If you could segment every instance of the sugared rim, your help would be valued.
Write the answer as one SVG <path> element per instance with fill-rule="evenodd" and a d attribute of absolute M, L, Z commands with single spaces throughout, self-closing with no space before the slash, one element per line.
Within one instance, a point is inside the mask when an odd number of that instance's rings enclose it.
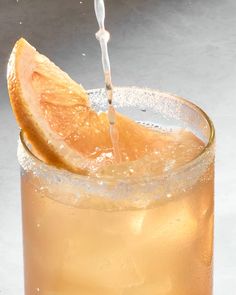
<path fill-rule="evenodd" d="M 171 98 L 176 100 L 181 101 L 185 104 L 198 111 L 206 120 L 209 126 L 210 133 L 207 144 L 205 146 L 197 156 L 188 162 L 173 170 L 167 171 L 160 175 L 147 177 L 149 181 L 160 181 L 166 178 L 171 175 L 172 176 L 176 175 L 194 167 L 198 164 L 206 153 L 210 152 L 215 139 L 215 130 L 214 125 L 212 121 L 206 113 L 199 107 L 193 103 L 186 99 L 177 95 L 166 92 L 163 92 L 156 89 L 146 88 L 134 87 L 116 87 L 115 89 L 127 90 L 134 89 L 142 91 L 146 91 L 170 96 Z M 24 149 L 31 158 L 42 165 L 47 169 L 51 169 L 59 173 L 63 172 L 63 175 L 66 176 L 75 178 L 79 180 L 86 180 L 94 181 L 101 180 L 107 182 L 107 183 L 116 181 L 120 181 L 128 183 L 131 180 L 137 182 L 143 182 L 145 176 L 131 176 L 127 177 L 105 176 L 100 177 L 96 176 L 90 176 L 78 174 L 72 172 L 46 163 L 33 154 L 25 142 L 24 137 L 24 133 L 22 129 L 20 132 L 20 140 Z M 91 93 L 97 92 L 103 89 L 98 88 L 96 89 L 91 89 L 86 92 Z"/>

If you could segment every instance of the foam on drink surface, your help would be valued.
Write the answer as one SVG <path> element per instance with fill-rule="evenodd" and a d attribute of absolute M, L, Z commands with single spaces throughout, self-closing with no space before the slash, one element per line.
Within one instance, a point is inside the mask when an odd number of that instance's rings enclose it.
<path fill-rule="evenodd" d="M 150 177 L 160 175 L 164 173 L 173 171 L 194 159 L 199 155 L 204 148 L 205 144 L 195 135 L 190 131 L 183 129 L 179 129 L 172 131 L 162 130 L 160 128 L 150 129 L 156 136 L 156 140 L 163 143 L 149 153 L 148 147 L 146 147 L 147 151 L 142 157 L 137 157 L 137 159 L 132 161 L 129 160 L 118 163 L 101 167 L 97 172 L 97 176 L 103 176 L 107 175 L 116 177 L 133 176 L 144 176 Z M 123 154 L 126 151 L 120 151 L 123 159 Z"/>

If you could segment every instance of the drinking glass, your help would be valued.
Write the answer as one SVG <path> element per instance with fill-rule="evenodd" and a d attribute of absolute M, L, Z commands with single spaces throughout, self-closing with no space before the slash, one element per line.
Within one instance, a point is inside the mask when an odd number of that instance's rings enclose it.
<path fill-rule="evenodd" d="M 143 176 L 125 177 L 106 176 L 102 177 L 78 175 L 46 164 L 35 155 L 23 133 L 21 132 L 18 149 L 18 157 L 21 168 L 21 179 L 24 255 L 25 295 L 39 294 L 44 295 L 190 295 L 212 295 L 213 222 L 214 216 L 214 127 L 208 116 L 197 106 L 182 98 L 156 90 L 128 87 L 126 88 L 116 88 L 114 94 L 114 103 L 117 110 L 137 121 L 150 126 L 167 130 L 179 128 L 193 132 L 204 144 L 204 148 L 195 158 L 175 169 L 166 170 L 155 176 L 146 172 Z M 106 93 L 101 89 L 88 91 L 95 109 L 106 110 Z"/>

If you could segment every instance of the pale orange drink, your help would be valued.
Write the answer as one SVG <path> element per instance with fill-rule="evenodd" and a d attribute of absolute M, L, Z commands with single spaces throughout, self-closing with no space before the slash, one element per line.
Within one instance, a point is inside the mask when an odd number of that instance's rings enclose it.
<path fill-rule="evenodd" d="M 214 172 L 214 128 L 208 116 L 195 105 L 179 97 L 154 90 L 135 88 L 116 88 L 114 92 L 114 104 L 116 108 L 116 129 L 118 141 L 119 161 L 115 157 L 109 131 L 109 124 L 106 113 L 106 93 L 102 90 L 92 90 L 87 92 L 47 59 L 38 53 L 24 40 L 19 40 L 13 52 L 9 65 L 8 82 L 12 106 L 18 122 L 22 129 L 18 149 L 18 155 L 21 171 L 25 282 L 25 295 L 198 295 L 212 295 L 213 218 Z"/>

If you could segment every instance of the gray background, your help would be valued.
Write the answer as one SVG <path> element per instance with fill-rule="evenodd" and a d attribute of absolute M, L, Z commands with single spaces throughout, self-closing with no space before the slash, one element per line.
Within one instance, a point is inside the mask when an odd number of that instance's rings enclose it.
<path fill-rule="evenodd" d="M 236 288 L 236 202 L 234 195 L 236 188 L 236 176 L 235 172 L 236 156 L 235 141 L 236 127 L 235 111 L 236 105 L 236 0 L 230 0 L 127 0 L 107 0 L 107 27 L 111 33 L 110 52 L 114 85 L 131 85 L 146 86 L 172 92 L 188 98 L 202 107 L 212 118 L 217 129 L 216 192 L 215 271 L 215 295 L 234 295 Z M 7 61 L 11 50 L 16 40 L 21 36 L 25 38 L 87 88 L 102 87 L 103 82 L 100 59 L 100 48 L 93 34 L 97 31 L 92 0 L 9 0 L 0 0 L 0 173 L 0 294 L 9 295 L 23 295 L 23 287 L 20 200 L 18 166 L 16 156 L 16 145 L 18 130 L 8 102 L 5 77 Z"/>

